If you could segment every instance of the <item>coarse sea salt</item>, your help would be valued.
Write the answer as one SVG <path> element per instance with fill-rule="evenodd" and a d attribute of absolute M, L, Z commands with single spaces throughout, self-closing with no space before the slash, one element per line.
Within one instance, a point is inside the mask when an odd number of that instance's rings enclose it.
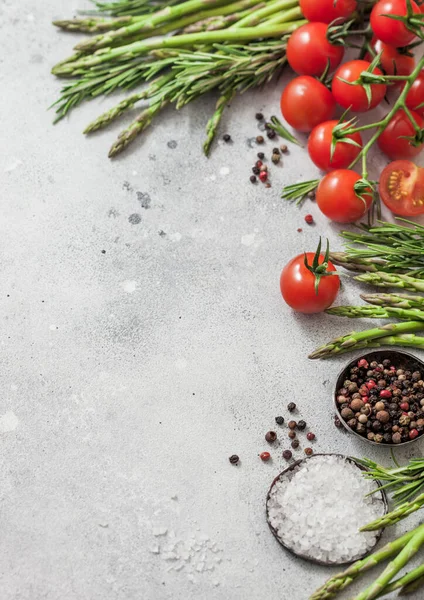
<path fill-rule="evenodd" d="M 378 540 L 379 532 L 359 532 L 360 527 L 382 516 L 385 512 L 385 505 L 380 493 L 365 497 L 378 487 L 377 483 L 364 478 L 361 471 L 355 464 L 343 457 L 335 455 L 318 455 L 305 460 L 297 467 L 283 474 L 272 486 L 267 502 L 268 521 L 284 545 L 298 555 L 331 564 L 354 561 L 371 550 Z"/>

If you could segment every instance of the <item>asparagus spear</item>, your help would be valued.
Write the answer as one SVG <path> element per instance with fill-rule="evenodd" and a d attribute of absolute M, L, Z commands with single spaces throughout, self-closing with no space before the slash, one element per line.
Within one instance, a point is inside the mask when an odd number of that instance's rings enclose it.
<path fill-rule="evenodd" d="M 330 259 L 332 263 L 338 266 L 342 266 L 348 270 L 355 271 L 376 272 L 377 270 L 376 263 L 383 267 L 387 262 L 383 260 L 377 261 L 373 259 L 352 257 L 345 252 L 330 252 Z"/>
<path fill-rule="evenodd" d="M 347 587 L 359 576 L 373 567 L 400 552 L 411 540 L 414 536 L 423 526 L 421 526 L 388 543 L 380 549 L 363 559 L 357 561 L 351 565 L 344 571 L 331 577 L 326 583 L 312 594 L 309 600 L 329 600 Z"/>
<path fill-rule="evenodd" d="M 424 345 L 424 338 L 420 338 L 415 336 L 407 337 L 402 334 L 415 333 L 413 332 L 424 330 L 424 321 L 411 321 L 403 323 L 391 323 L 384 326 L 370 329 L 360 332 L 352 332 L 331 341 L 317 349 L 308 356 L 312 359 L 327 358 L 339 354 L 364 348 L 376 346 L 383 343 L 390 338 L 386 345 L 394 345 L 404 340 L 403 344 L 399 343 L 399 345 L 412 346 L 420 346 Z"/>
<path fill-rule="evenodd" d="M 136 18 L 128 16 L 125 16 L 114 19 L 88 18 L 80 18 L 64 20 L 59 20 L 53 21 L 53 25 L 66 31 L 90 33 L 103 32 L 121 28 L 123 26 L 130 24 Z"/>
<path fill-rule="evenodd" d="M 375 531 L 387 526 L 391 526 L 418 510 L 424 505 L 424 494 L 420 494 L 414 501 L 405 503 L 401 505 L 396 509 L 388 513 L 382 517 L 364 526 L 359 530 L 363 531 Z"/>
<path fill-rule="evenodd" d="M 355 280 L 379 287 L 395 287 L 402 288 L 409 291 L 415 291 L 424 292 L 424 280 L 417 279 L 404 274 L 399 274 L 395 275 L 379 271 L 374 273 L 372 272 L 364 273 L 355 277 Z"/>
<path fill-rule="evenodd" d="M 394 317 L 399 319 L 419 321 L 420 320 L 424 320 L 424 311 L 415 308 L 411 309 L 406 309 L 389 306 L 385 307 L 381 306 L 338 306 L 327 309 L 325 312 L 329 314 L 334 315 L 351 318 L 381 318 L 381 319 Z"/>
<path fill-rule="evenodd" d="M 385 588 L 393 578 L 409 561 L 420 549 L 424 542 L 424 523 L 415 530 L 411 538 L 399 553 L 388 565 L 376 580 L 371 585 L 358 595 L 356 596 L 354 600 L 372 600 L 378 596 Z"/>
<path fill-rule="evenodd" d="M 424 310 L 424 297 L 406 294 L 391 294 L 381 293 L 379 294 L 361 294 L 360 297 L 369 304 L 388 307 L 389 306 L 410 309 L 416 308 Z"/>
<path fill-rule="evenodd" d="M 421 566 L 417 567 L 391 583 L 384 588 L 383 592 L 378 595 L 377 598 L 381 597 L 399 589 L 400 589 L 399 596 L 406 595 L 415 591 L 421 587 L 424 583 L 424 565 L 419 565 Z"/>

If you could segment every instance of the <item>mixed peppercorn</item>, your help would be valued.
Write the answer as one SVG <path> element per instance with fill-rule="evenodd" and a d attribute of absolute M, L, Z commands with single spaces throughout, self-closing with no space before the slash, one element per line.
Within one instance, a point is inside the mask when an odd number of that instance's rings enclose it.
<path fill-rule="evenodd" d="M 376 361 L 370 363 L 362 357 L 355 366 L 351 367 L 348 379 L 344 381 L 343 386 L 337 391 L 336 400 L 342 418 L 348 427 L 363 437 L 373 442 L 391 444 L 398 444 L 412 440 L 422 435 L 424 431 L 424 382 L 420 371 L 413 371 L 406 368 L 398 368 L 388 359 L 383 360 L 381 364 Z"/>

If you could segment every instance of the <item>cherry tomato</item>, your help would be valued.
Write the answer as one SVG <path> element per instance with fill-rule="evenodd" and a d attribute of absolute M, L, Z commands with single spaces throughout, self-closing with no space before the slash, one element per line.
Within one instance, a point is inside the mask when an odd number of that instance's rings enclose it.
<path fill-rule="evenodd" d="M 362 147 L 362 139 L 359 132 L 345 137 L 347 137 L 359 146 L 341 141 L 336 141 L 334 153 L 331 159 L 331 152 L 334 128 L 340 124 L 337 120 L 332 120 L 321 123 L 314 128 L 311 133 L 308 142 L 308 149 L 309 155 L 316 166 L 325 171 L 329 171 L 334 169 L 347 168 L 359 153 Z"/>
<path fill-rule="evenodd" d="M 415 61 L 414 57 L 404 53 L 402 53 L 396 48 L 385 43 L 375 38 L 371 42 L 372 47 L 377 55 L 381 52 L 380 64 L 384 72 L 388 75 L 408 76 L 413 70 L 415 65 Z M 372 61 L 373 58 L 368 52 L 365 57 L 365 60 Z"/>
<path fill-rule="evenodd" d="M 423 143 L 416 147 L 412 145 L 410 141 L 403 136 L 414 136 L 415 132 L 413 125 L 406 114 L 403 110 L 398 110 L 378 139 L 377 143 L 379 147 L 387 156 L 393 160 L 400 160 L 414 157 L 420 153 L 423 147 Z M 410 111 L 420 129 L 424 127 L 424 118 L 414 111 Z"/>
<path fill-rule="evenodd" d="M 300 254 L 291 260 L 284 268 L 281 274 L 280 281 L 280 287 L 282 295 L 285 301 L 290 307 L 299 312 L 311 314 L 321 312 L 328 308 L 333 303 L 337 296 L 340 285 L 340 278 L 336 275 L 322 276 L 319 282 L 318 293 L 316 293 L 315 286 L 315 275 L 308 270 L 304 264 L 305 254 Z M 314 259 L 315 253 L 309 251 L 306 256 L 309 265 L 312 265 Z M 337 270 L 332 263 L 328 262 L 327 271 L 335 272 Z M 318 263 L 321 265 L 324 261 L 325 257 L 320 253 Z"/>
<path fill-rule="evenodd" d="M 327 62 L 330 61 L 330 71 L 334 70 L 340 63 L 344 54 L 344 50 L 343 46 L 336 46 L 329 43 L 326 37 L 327 27 L 326 23 L 318 23 L 314 22 L 305 24 L 292 33 L 288 41 L 286 50 L 288 63 L 295 72 L 302 75 L 320 76 L 325 70 L 327 66 Z"/>
<path fill-rule="evenodd" d="M 406 0 L 379 0 L 372 9 L 370 17 L 370 21 L 371 27 L 376 37 L 387 44 L 397 47 L 402 47 L 408 45 L 414 40 L 415 36 L 414 32 L 410 31 L 403 22 L 389 17 L 386 15 L 403 16 L 407 15 L 407 4 Z M 415 2 L 411 0 L 411 6 L 414 14 L 420 14 L 420 9 Z"/>
<path fill-rule="evenodd" d="M 316 201 L 321 211 L 331 220 L 342 223 L 349 223 L 357 221 L 364 216 L 371 206 L 372 200 L 372 192 L 369 187 L 364 191 L 361 199 L 355 192 L 354 186 L 361 177 L 352 170 L 340 169 L 328 173 L 321 181 L 318 186 L 316 194 Z"/>
<path fill-rule="evenodd" d="M 353 60 L 345 63 L 338 68 L 334 75 L 332 86 L 332 92 L 335 99 L 343 108 L 351 108 L 351 110 L 358 112 L 365 112 L 377 106 L 384 98 L 386 91 L 386 85 L 382 84 L 370 84 L 371 94 L 371 101 L 369 102 L 363 85 L 352 85 L 344 82 L 342 79 L 351 82 L 356 81 L 360 76 L 362 72 L 367 70 L 371 63 L 364 60 Z M 381 69 L 375 68 L 371 71 L 375 74 L 382 75 Z"/>
<path fill-rule="evenodd" d="M 357 4 L 357 0 L 337 0 L 336 2 L 333 0 L 300 0 L 300 6 L 302 13 L 307 20 L 311 22 L 315 22 L 330 23 L 337 18 L 347 18 L 356 10 Z"/>
<path fill-rule="evenodd" d="M 408 217 L 424 214 L 424 169 L 417 166 L 410 161 L 402 160 L 392 162 L 384 168 L 380 176 L 379 191 L 381 197 L 384 203 L 391 211 L 397 215 Z"/>
<path fill-rule="evenodd" d="M 407 95 L 406 100 L 406 106 L 410 109 L 415 111 L 422 116 L 424 116 L 424 72 L 422 71 L 412 85 Z"/>
<path fill-rule="evenodd" d="M 292 80 L 285 88 L 281 97 L 281 112 L 286 121 L 294 128 L 299 131 L 308 132 L 312 130 L 314 126 L 323 121 L 330 119 L 334 116 L 336 105 L 333 97 L 330 91 L 326 88 L 324 84 L 310 76 L 301 76 Z"/>

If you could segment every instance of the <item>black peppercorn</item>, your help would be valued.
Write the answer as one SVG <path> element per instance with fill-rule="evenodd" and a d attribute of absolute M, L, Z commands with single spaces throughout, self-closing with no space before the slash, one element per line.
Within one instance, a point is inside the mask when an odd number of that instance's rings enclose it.
<path fill-rule="evenodd" d="M 250 178 L 250 182 L 252 183 L 256 183 L 257 179 L 255 175 L 251 175 Z"/>
<path fill-rule="evenodd" d="M 274 139 L 276 136 L 276 132 L 274 130 L 270 129 L 267 132 L 267 137 L 270 139 Z"/>
<path fill-rule="evenodd" d="M 303 420 L 299 420 L 297 424 L 297 428 L 302 431 L 303 430 L 306 428 L 306 422 Z"/>
<path fill-rule="evenodd" d="M 288 460 L 292 458 L 292 452 L 290 450 L 287 450 L 283 451 L 282 455 L 284 459 Z"/>
<path fill-rule="evenodd" d="M 257 112 L 259 113 L 256 113 L 255 118 L 260 121 L 261 119 L 262 121 L 264 117 L 262 113 L 261 112 Z"/>
<path fill-rule="evenodd" d="M 266 441 L 270 443 L 271 443 L 275 442 L 277 438 L 277 434 L 273 431 L 268 431 L 265 436 Z"/>
<path fill-rule="evenodd" d="M 275 419 L 276 423 L 279 425 L 283 425 L 284 423 L 284 417 L 280 416 L 277 416 Z"/>
<path fill-rule="evenodd" d="M 255 175 L 259 175 L 260 171 L 260 169 L 256 166 L 255 165 L 252 169 L 252 171 Z"/>
<path fill-rule="evenodd" d="M 257 155 L 258 158 L 262 160 L 263 160 L 265 156 L 263 152 L 258 152 Z"/>
<path fill-rule="evenodd" d="M 237 455 L 231 455 L 229 458 L 230 463 L 234 465 L 236 465 L 239 461 L 239 456 Z"/>
<path fill-rule="evenodd" d="M 256 142 L 259 144 L 263 144 L 264 142 L 264 137 L 262 135 L 258 135 L 256 138 Z"/>
<path fill-rule="evenodd" d="M 278 147 L 274 147 L 272 153 L 275 154 L 280 154 L 280 149 Z"/>
<path fill-rule="evenodd" d="M 291 442 L 291 446 L 293 449 L 297 449 L 299 446 L 300 445 L 299 440 L 295 439 Z"/>
<path fill-rule="evenodd" d="M 292 402 L 290 402 L 287 406 L 287 408 L 289 412 L 293 412 L 296 408 L 296 404 Z"/>
<path fill-rule="evenodd" d="M 223 140 L 226 142 L 230 142 L 231 140 L 231 136 L 228 134 L 224 134 L 223 136 Z"/>

